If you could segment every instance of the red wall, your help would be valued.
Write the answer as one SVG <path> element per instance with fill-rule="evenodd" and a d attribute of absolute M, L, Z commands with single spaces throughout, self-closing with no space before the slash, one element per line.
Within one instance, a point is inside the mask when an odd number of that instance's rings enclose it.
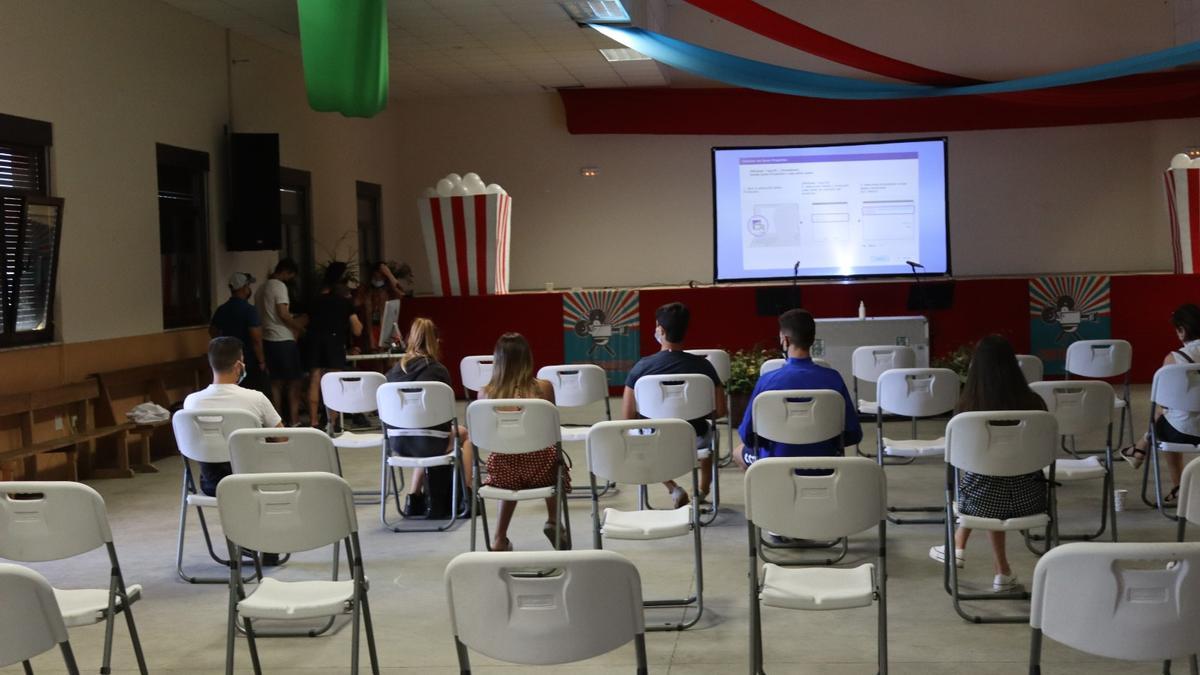
<path fill-rule="evenodd" d="M 539 365 L 562 363 L 563 355 L 562 300 L 559 291 L 481 297 L 418 297 L 405 300 L 400 324 L 405 328 L 414 316 L 431 317 L 441 330 L 444 360 L 457 380 L 457 364 L 463 356 L 491 353 L 497 336 L 511 329 L 526 335 Z M 722 348 L 730 351 L 760 344 L 771 348 L 777 340 L 776 318 L 756 314 L 755 286 L 737 286 L 640 290 L 641 343 L 643 355 L 658 348 L 653 339 L 654 309 L 667 302 L 682 301 L 692 309 L 692 321 L 687 344 L 699 348 Z M 1134 346 L 1133 381 L 1148 382 L 1165 354 L 1178 345 L 1168 320 L 1172 309 L 1186 302 L 1200 302 L 1200 277 L 1179 275 L 1129 275 L 1111 277 L 1112 336 L 1129 340 Z M 1019 353 L 1030 351 L 1028 280 L 1024 279 L 975 279 L 956 281 L 952 309 L 929 312 L 933 355 L 940 355 L 992 332 L 1006 335 Z M 906 307 L 910 282 L 872 283 L 813 284 L 801 286 L 802 305 L 819 318 L 856 316 L 859 301 L 864 302 L 870 316 L 913 315 Z"/>

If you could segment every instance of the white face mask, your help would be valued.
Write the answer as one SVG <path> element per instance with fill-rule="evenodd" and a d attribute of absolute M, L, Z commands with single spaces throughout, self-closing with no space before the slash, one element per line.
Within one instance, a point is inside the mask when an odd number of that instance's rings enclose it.
<path fill-rule="evenodd" d="M 660 329 L 656 329 L 654 333 L 654 338 L 658 344 L 663 345 L 665 340 L 664 334 Z"/>
<path fill-rule="evenodd" d="M 382 288 L 385 284 L 384 280 L 379 279 L 375 279 L 371 281 L 372 286 L 376 288 Z"/>
<path fill-rule="evenodd" d="M 248 374 L 248 372 L 244 362 L 239 362 L 241 366 L 241 373 L 236 384 L 241 385 L 246 378 Z"/>

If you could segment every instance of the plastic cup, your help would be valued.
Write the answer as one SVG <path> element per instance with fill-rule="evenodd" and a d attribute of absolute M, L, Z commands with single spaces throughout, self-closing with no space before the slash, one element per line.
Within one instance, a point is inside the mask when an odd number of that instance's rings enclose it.
<path fill-rule="evenodd" d="M 1124 511 L 1125 503 L 1128 492 L 1126 489 L 1115 489 L 1113 493 L 1114 506 L 1114 510 L 1118 512 Z"/>

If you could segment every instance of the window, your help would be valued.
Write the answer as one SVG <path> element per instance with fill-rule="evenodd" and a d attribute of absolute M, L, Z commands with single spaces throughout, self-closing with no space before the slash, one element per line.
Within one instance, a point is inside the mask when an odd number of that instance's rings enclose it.
<path fill-rule="evenodd" d="M 0 347 L 53 341 L 54 337 L 53 312 L 59 247 L 61 239 L 63 200 L 49 196 L 48 150 L 52 142 L 52 129 L 49 123 L 0 114 Z"/>
<path fill-rule="evenodd" d="M 356 181 L 357 203 L 357 218 L 359 278 L 364 284 L 371 278 L 370 266 L 374 263 L 382 260 L 381 229 L 381 185 Z"/>
<path fill-rule="evenodd" d="M 280 167 L 280 195 L 282 235 L 281 256 L 293 259 L 301 270 L 289 292 L 293 298 L 307 299 L 317 290 L 316 286 L 320 281 L 316 276 L 311 218 L 311 174 L 306 171 Z M 304 301 L 293 303 L 292 311 L 299 312 L 303 310 Z"/>
<path fill-rule="evenodd" d="M 207 324 L 210 310 L 210 284 L 208 238 L 207 185 L 209 158 L 207 153 L 157 144 L 158 172 L 158 192 L 163 311 L 163 328 L 175 328 Z"/>

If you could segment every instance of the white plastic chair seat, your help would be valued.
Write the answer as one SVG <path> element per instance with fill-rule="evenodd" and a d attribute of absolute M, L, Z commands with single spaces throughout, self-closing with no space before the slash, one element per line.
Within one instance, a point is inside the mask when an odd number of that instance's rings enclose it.
<path fill-rule="evenodd" d="M 217 507 L 217 498 L 214 496 L 210 496 L 202 494 L 189 494 L 187 497 L 187 504 L 194 507 L 215 508 Z"/>
<path fill-rule="evenodd" d="M 287 582 L 265 577 L 250 596 L 238 603 L 237 609 L 241 616 L 250 618 L 291 620 L 327 617 L 341 613 L 347 609 L 355 594 L 354 581 L 322 581 L 318 580 Z"/>
<path fill-rule="evenodd" d="M 783 608 L 805 610 L 836 610 L 870 606 L 874 599 L 874 565 L 869 563 L 852 568 L 816 567 L 807 568 L 783 567 L 769 563 L 764 566 L 764 583 L 759 597 L 764 605 Z"/>
<path fill-rule="evenodd" d="M 105 589 L 55 589 L 54 594 L 66 626 L 71 627 L 92 625 L 104 620 L 104 614 L 108 606 L 109 591 Z M 140 585 L 135 584 L 125 587 L 131 603 L 139 600 L 142 589 Z M 120 608 L 122 604 L 119 594 L 115 602 L 115 607 Z"/>
<path fill-rule="evenodd" d="M 332 439 L 334 446 L 338 448 L 354 449 L 379 447 L 383 444 L 384 434 L 377 432 L 358 433 L 346 431 Z"/>
<path fill-rule="evenodd" d="M 1064 482 L 1087 480 L 1102 478 L 1106 475 L 1107 471 L 1095 455 L 1082 459 L 1056 459 L 1055 479 Z M 1049 476 L 1049 469 L 1043 469 L 1044 475 Z"/>
<path fill-rule="evenodd" d="M 562 442 L 582 442 L 586 441 L 587 436 L 590 426 L 563 426 L 559 428 Z"/>
<path fill-rule="evenodd" d="M 478 493 L 480 497 L 487 498 L 498 499 L 508 501 L 521 501 L 550 498 L 554 496 L 556 488 L 553 486 L 522 490 L 508 490 L 485 485 L 480 488 Z"/>
<path fill-rule="evenodd" d="M 1184 443 L 1159 442 L 1158 444 L 1159 450 L 1165 452 L 1188 453 L 1200 453 L 1200 446 Z"/>
<path fill-rule="evenodd" d="M 985 518 L 981 517 L 957 514 L 957 504 L 955 508 L 959 527 L 991 531 L 1016 531 L 1043 528 L 1049 523 L 1049 515 L 1044 513 L 1035 514 L 1028 516 L 1006 519 Z"/>
<path fill-rule="evenodd" d="M 387 465 L 391 467 L 408 468 L 425 468 L 450 465 L 454 463 L 454 455 L 439 455 L 430 457 L 419 457 L 389 456 L 387 459 Z"/>
<path fill-rule="evenodd" d="M 712 452 L 712 448 L 702 448 L 697 450 L 697 457 L 700 459 L 705 459 L 711 456 Z"/>
<path fill-rule="evenodd" d="M 945 437 L 935 439 L 923 440 L 895 440 L 884 437 L 884 454 L 891 456 L 906 457 L 916 457 L 945 456 Z"/>
<path fill-rule="evenodd" d="M 878 401 L 870 401 L 859 399 L 858 402 L 858 411 L 863 414 L 873 415 L 879 412 Z"/>
<path fill-rule="evenodd" d="M 1120 409 L 1125 408 L 1127 404 L 1125 400 L 1121 398 L 1114 398 L 1114 409 Z"/>
<path fill-rule="evenodd" d="M 601 533 L 606 537 L 616 539 L 643 540 L 661 539 L 686 535 L 691 531 L 691 506 L 684 506 L 673 510 L 652 510 L 626 511 L 610 508 L 605 509 Z"/>

